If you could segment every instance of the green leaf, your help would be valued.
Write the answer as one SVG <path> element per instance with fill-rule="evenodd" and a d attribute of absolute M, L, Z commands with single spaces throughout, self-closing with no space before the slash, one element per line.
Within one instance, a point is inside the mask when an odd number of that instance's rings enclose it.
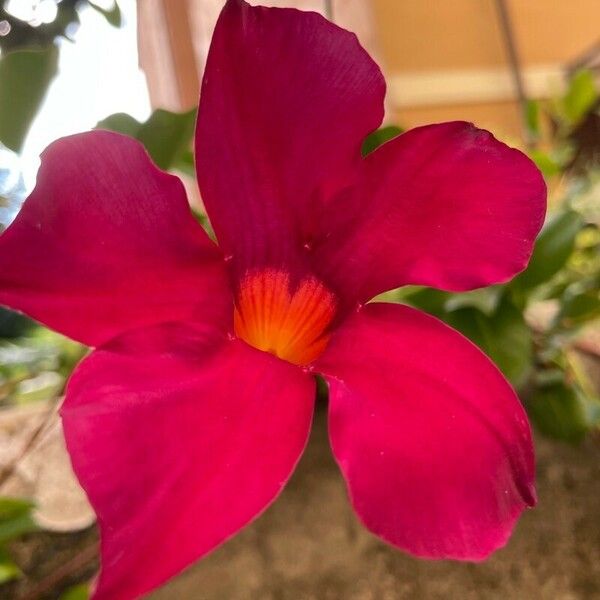
<path fill-rule="evenodd" d="M 71 587 L 66 590 L 59 598 L 59 600 L 88 600 L 90 594 L 89 590 L 89 586 L 86 584 L 80 584 Z"/>
<path fill-rule="evenodd" d="M 488 316 L 493 314 L 497 309 L 503 294 L 503 288 L 500 286 L 492 286 L 484 288 L 478 289 L 468 292 L 458 293 L 454 293 L 449 296 L 445 303 L 445 310 L 450 312 L 460 308 L 471 307 L 476 308 Z"/>
<path fill-rule="evenodd" d="M 327 402 L 329 395 L 329 387 L 325 379 L 322 376 L 318 375 L 316 377 L 316 397 L 318 402 Z"/>
<path fill-rule="evenodd" d="M 563 382 L 558 382 L 551 385 L 537 389 L 527 403 L 527 407 L 529 414 L 537 428 L 544 434 L 554 438 L 573 443 L 583 440 L 588 428 L 585 408 L 578 393 Z"/>
<path fill-rule="evenodd" d="M 390 125 L 381 128 L 368 135 L 363 142 L 361 149 L 361 153 L 363 157 L 369 154 L 386 142 L 400 135 L 405 130 L 395 125 Z"/>
<path fill-rule="evenodd" d="M 0 522 L 25 515 L 29 515 L 35 506 L 34 503 L 27 499 L 12 497 L 0 497 Z"/>
<path fill-rule="evenodd" d="M 567 117 L 574 124 L 579 122 L 590 110 L 595 104 L 598 99 L 598 93 L 596 89 L 594 77 L 593 73 L 588 70 L 580 70 L 575 73 L 570 82 L 568 90 L 564 98 L 564 110 Z"/>
<path fill-rule="evenodd" d="M 105 118 L 96 125 L 96 129 L 104 129 L 124 134 L 136 139 L 142 126 L 142 124 L 130 115 L 125 113 L 115 113 Z"/>
<path fill-rule="evenodd" d="M 600 317 L 600 292 L 595 288 L 580 293 L 571 295 L 566 293 L 556 320 L 559 325 L 563 328 L 570 329 L 577 326 L 594 319 Z"/>
<path fill-rule="evenodd" d="M 426 288 L 416 287 L 411 289 L 403 288 L 399 295 L 399 299 L 403 302 L 430 314 L 440 317 L 446 313 L 446 303 L 452 295 L 448 292 L 443 291 L 431 288 Z"/>
<path fill-rule="evenodd" d="M 10 497 L 0 497 L 0 544 L 1 544 L 27 533 L 37 530 L 38 528 L 32 518 L 31 513 L 35 505 L 28 500 Z"/>
<path fill-rule="evenodd" d="M 0 522 L 0 543 L 3 543 L 31 532 L 35 531 L 39 528 L 35 523 L 30 515 L 22 515 L 24 516 L 17 517 L 4 521 Z"/>
<path fill-rule="evenodd" d="M 19 568 L 8 555 L 5 551 L 0 551 L 0 585 L 13 580 L 22 576 L 22 572 Z"/>
<path fill-rule="evenodd" d="M 0 338 L 15 338 L 24 335 L 36 325 L 33 321 L 21 314 L 2 307 L 0 305 Z"/>
<path fill-rule="evenodd" d="M 551 156 L 549 154 L 538 149 L 533 149 L 528 152 L 530 157 L 540 170 L 545 178 L 549 178 L 561 173 L 561 165 Z"/>
<path fill-rule="evenodd" d="M 553 214 L 548 220 L 537 240 L 528 268 L 516 278 L 511 285 L 520 290 L 529 290 L 551 279 L 566 263 L 574 248 L 576 235 L 583 226 L 582 217 L 576 212 L 570 209 L 566 209 Z"/>
<path fill-rule="evenodd" d="M 173 164 L 173 169 L 181 172 L 191 177 L 195 177 L 195 165 L 194 158 L 193 154 L 191 150 L 186 150 L 181 154 Z"/>
<path fill-rule="evenodd" d="M 108 23 L 115 27 L 121 27 L 122 23 L 122 17 L 120 9 L 118 4 L 115 0 L 112 9 L 106 9 L 99 6 L 90 0 L 89 5 L 94 9 L 104 16 Z"/>
<path fill-rule="evenodd" d="M 194 131 L 196 116 L 196 109 L 183 113 L 175 113 L 159 109 L 154 112 L 138 133 L 138 138 L 144 145 L 158 166 L 163 169 L 169 169 L 185 151 L 189 150 Z"/>
<path fill-rule="evenodd" d="M 31 123 L 36 115 L 45 96 L 48 88 L 57 71 L 58 51 L 54 45 L 42 50 L 22 50 L 10 52 L 0 57 L 0 142 L 15 152 L 20 152 Z"/>
<path fill-rule="evenodd" d="M 399 301 L 410 305 L 441 318 L 447 313 L 461 308 L 470 307 L 477 308 L 488 316 L 496 311 L 504 289 L 500 286 L 494 286 L 461 293 L 452 293 L 431 288 L 415 286 L 406 286 L 394 292 L 394 297 L 389 300 L 383 294 L 377 298 L 382 301 Z"/>
<path fill-rule="evenodd" d="M 476 307 L 466 307 L 450 312 L 442 318 L 451 326 L 458 330 L 480 347 L 494 362 L 511 382 L 517 387 L 523 384 L 531 369 L 533 358 L 533 350 L 531 332 L 524 319 L 522 312 L 514 305 L 509 297 L 504 296 L 495 312 L 487 315 Z"/>
<path fill-rule="evenodd" d="M 525 107 L 525 123 L 528 130 L 532 137 L 536 140 L 540 135 L 540 112 L 539 103 L 535 100 L 527 100 Z"/>
<path fill-rule="evenodd" d="M 194 131 L 196 113 L 196 109 L 183 113 L 175 113 L 158 108 L 145 123 L 141 123 L 129 115 L 122 113 L 114 114 L 99 122 L 96 127 L 119 132 L 139 140 L 145 147 L 151 157 L 158 167 L 164 170 L 174 169 L 179 165 L 185 165 L 189 171 L 189 162 L 188 155 Z"/>

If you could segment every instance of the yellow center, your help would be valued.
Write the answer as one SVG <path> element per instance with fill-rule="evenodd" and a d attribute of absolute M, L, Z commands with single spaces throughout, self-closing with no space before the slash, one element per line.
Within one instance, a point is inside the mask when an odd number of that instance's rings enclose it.
<path fill-rule="evenodd" d="M 329 338 L 327 329 L 334 316 L 335 310 L 335 297 L 320 281 L 313 277 L 303 279 L 294 290 L 290 290 L 290 277 L 286 272 L 274 269 L 265 269 L 247 274 L 241 282 L 234 315 L 234 324 L 236 335 L 255 348 L 271 353 L 286 361 L 299 365 L 305 365 L 315 360 L 327 345 Z"/>

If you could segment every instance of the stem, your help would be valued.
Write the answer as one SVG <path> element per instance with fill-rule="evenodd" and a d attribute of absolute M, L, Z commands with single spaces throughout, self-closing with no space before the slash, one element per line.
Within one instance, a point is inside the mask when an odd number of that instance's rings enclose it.
<path fill-rule="evenodd" d="M 525 121 L 527 110 L 528 101 L 522 77 L 519 54 L 511 23 L 506 0 L 496 0 L 496 6 L 504 40 L 505 47 L 508 57 L 512 75 L 517 94 L 518 101 L 520 106 L 523 135 L 526 145 L 531 148 L 535 143 Z"/>
<path fill-rule="evenodd" d="M 327 19 L 333 22 L 334 22 L 333 0 L 324 0 L 324 9 L 325 15 Z"/>

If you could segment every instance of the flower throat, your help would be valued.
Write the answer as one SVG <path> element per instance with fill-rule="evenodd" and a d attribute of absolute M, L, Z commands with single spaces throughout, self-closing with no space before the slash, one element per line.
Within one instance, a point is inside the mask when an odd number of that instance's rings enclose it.
<path fill-rule="evenodd" d="M 289 274 L 273 268 L 248 273 L 241 282 L 234 314 L 234 326 L 236 335 L 250 345 L 260 350 L 271 353 L 288 362 L 299 365 L 305 365 L 316 359 L 325 348 L 329 340 L 327 329 L 334 316 L 336 304 L 334 295 L 318 280 L 312 276 L 301 280 L 297 287 L 291 291 Z"/>

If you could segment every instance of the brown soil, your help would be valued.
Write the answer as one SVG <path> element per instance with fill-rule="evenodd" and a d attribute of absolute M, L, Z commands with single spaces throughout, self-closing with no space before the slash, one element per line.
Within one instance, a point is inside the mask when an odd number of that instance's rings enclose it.
<path fill-rule="evenodd" d="M 43 531 L 25 536 L 9 545 L 10 555 L 24 573 L 23 577 L 0 586 L 0 600 L 54 600 L 71 586 L 87 581 L 94 575 L 98 567 L 96 548 L 97 548 L 97 533 L 94 526 L 75 533 L 55 533 Z"/>
<path fill-rule="evenodd" d="M 446 561 L 435 562 L 416 560 L 383 544 L 363 529 L 349 507 L 343 482 L 331 457 L 327 441 L 325 412 L 322 408 L 317 414 L 312 438 L 296 473 L 276 503 L 260 518 L 236 537 L 152 596 L 153 600 L 344 600 L 451 599 L 566 600 L 600 598 L 600 446 L 592 442 L 576 448 L 538 438 L 538 507 L 524 514 L 509 545 L 483 564 L 469 564 Z"/>

